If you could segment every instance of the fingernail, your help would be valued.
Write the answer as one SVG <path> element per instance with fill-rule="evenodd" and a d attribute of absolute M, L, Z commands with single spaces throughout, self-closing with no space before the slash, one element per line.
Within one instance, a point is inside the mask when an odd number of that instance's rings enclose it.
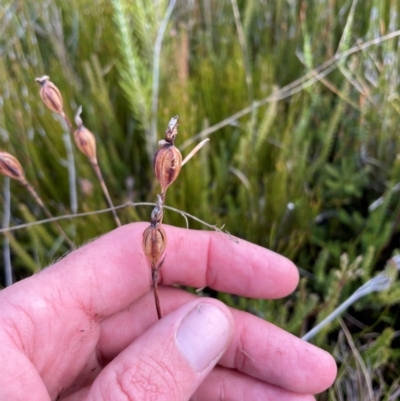
<path fill-rule="evenodd" d="M 201 372 L 225 350 L 228 341 L 230 337 L 231 329 L 230 321 L 224 312 L 219 308 L 210 304 L 201 303 L 189 312 L 182 321 L 177 331 L 176 339 L 178 347 L 196 372 Z"/>

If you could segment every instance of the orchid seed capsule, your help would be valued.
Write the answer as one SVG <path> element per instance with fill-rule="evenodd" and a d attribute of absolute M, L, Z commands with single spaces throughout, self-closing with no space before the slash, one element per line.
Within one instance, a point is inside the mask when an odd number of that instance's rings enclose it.
<path fill-rule="evenodd" d="M 180 150 L 173 145 L 167 143 L 158 150 L 155 155 L 153 160 L 153 164 L 156 177 L 160 184 L 162 193 L 164 194 L 168 187 L 175 181 L 179 174 L 181 169 L 182 160 L 182 156 Z"/>
<path fill-rule="evenodd" d="M 44 104 L 52 111 L 59 114 L 64 115 L 63 106 L 63 100 L 60 92 L 58 88 L 50 81 L 48 76 L 44 75 L 44 76 L 34 79 L 41 85 L 40 92 L 40 96 Z"/>
<path fill-rule="evenodd" d="M 82 112 L 82 106 L 80 106 L 76 114 L 75 118 L 75 122 L 78 127 L 74 132 L 74 138 L 76 145 L 81 152 L 88 158 L 91 163 L 97 164 L 96 147 L 96 142 L 94 134 L 85 127 L 84 127 L 82 119 L 79 117 Z"/>
<path fill-rule="evenodd" d="M 165 232 L 161 225 L 155 226 L 151 225 L 143 232 L 143 239 L 142 244 L 143 250 L 146 256 L 150 262 L 152 267 L 153 268 L 164 252 L 166 248 L 167 242 L 167 237 Z"/>
<path fill-rule="evenodd" d="M 77 146 L 80 151 L 89 159 L 91 163 L 97 164 L 96 149 L 96 143 L 95 139 L 94 134 L 82 125 L 74 132 L 74 139 Z"/>
<path fill-rule="evenodd" d="M 0 173 L 6 176 L 24 183 L 26 182 L 24 172 L 22 166 L 16 158 L 10 154 L 6 152 L 0 152 Z"/>

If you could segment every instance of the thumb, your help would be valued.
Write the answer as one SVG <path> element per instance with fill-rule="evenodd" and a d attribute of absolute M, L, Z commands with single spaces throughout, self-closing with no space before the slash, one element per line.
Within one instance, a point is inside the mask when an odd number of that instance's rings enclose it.
<path fill-rule="evenodd" d="M 87 399 L 91 401 L 98 400 L 146 400 L 156 399 L 160 401 L 184 401 L 188 400 L 215 365 L 228 346 L 233 333 L 234 324 L 232 316 L 228 308 L 219 301 L 211 299 L 197 299 L 182 306 L 156 323 L 113 360 L 101 373 L 91 387 Z"/>

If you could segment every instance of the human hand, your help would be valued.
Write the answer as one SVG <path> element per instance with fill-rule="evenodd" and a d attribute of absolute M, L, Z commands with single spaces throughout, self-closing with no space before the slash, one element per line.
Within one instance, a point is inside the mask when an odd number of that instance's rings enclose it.
<path fill-rule="evenodd" d="M 208 286 L 218 290 L 256 298 L 279 298 L 292 292 L 298 283 L 297 268 L 284 257 L 242 240 L 237 243 L 221 233 L 186 230 L 164 225 L 169 241 L 160 277 L 160 300 L 164 317 L 158 322 L 151 289 L 150 268 L 140 246 L 146 223 L 135 223 L 120 228 L 75 251 L 45 270 L 0 292 L 0 401 L 46 401 L 60 399 L 69 401 L 138 400 L 183 401 L 190 399 L 198 401 L 260 400 L 311 401 L 315 393 L 321 392 L 332 384 L 336 374 L 336 364 L 328 353 L 250 314 L 229 308 L 217 300 L 198 297 L 171 286 L 178 284 L 195 287 Z"/>

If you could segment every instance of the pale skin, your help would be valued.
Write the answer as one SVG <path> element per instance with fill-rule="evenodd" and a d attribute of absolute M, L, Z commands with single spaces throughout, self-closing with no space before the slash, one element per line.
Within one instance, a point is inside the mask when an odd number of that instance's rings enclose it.
<path fill-rule="evenodd" d="M 173 401 L 224 401 L 265 400 L 312 401 L 315 394 L 329 387 L 336 377 L 336 363 L 328 353 L 253 315 L 229 308 L 217 300 L 200 298 L 172 286 L 178 284 L 199 288 L 206 286 L 222 291 L 249 297 L 271 299 L 286 296 L 296 288 L 298 281 L 298 270 L 288 259 L 242 240 L 237 243 L 226 234 L 180 229 L 164 225 L 168 238 L 165 260 L 159 278 L 162 319 L 158 322 L 151 287 L 150 268 L 141 248 L 142 234 L 148 223 L 135 223 L 120 228 L 73 252 L 47 269 L 0 292 L 0 400 L 47 401 L 58 399 L 72 401 L 129 401 L 150 400 Z M 210 313 L 218 319 L 208 319 L 211 329 L 200 343 L 201 353 L 192 357 L 186 355 L 185 340 L 198 333 L 191 326 Z"/>

